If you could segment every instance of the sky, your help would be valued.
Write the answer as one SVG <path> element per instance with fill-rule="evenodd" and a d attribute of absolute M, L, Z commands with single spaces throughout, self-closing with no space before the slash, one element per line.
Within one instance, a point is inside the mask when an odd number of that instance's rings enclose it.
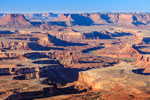
<path fill-rule="evenodd" d="M 85 12 L 89 13 L 104 12 L 150 12 L 150 0 L 0 0 L 0 13 L 39 13 L 44 12 L 61 13 L 81 13 Z"/>

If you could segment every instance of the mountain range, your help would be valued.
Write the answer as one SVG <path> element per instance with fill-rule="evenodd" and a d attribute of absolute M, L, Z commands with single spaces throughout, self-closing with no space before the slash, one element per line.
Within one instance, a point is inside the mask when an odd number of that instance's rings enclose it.
<path fill-rule="evenodd" d="M 109 25 L 127 27 L 139 27 L 144 26 L 149 27 L 150 25 L 150 13 L 88 13 L 66 14 L 58 14 L 48 13 L 30 14 L 5 14 L 1 13 L 0 16 L 0 26 L 2 27 L 22 27 L 37 26 L 37 25 L 37 23 L 39 27 L 43 22 L 50 23 L 55 24 L 53 25 L 64 26 L 73 26 L 78 25 L 82 26 L 99 25 Z M 5 25 L 9 23 L 9 26 L 7 25 Z M 14 24 L 14 23 L 18 23 L 19 24 Z M 35 23 L 36 25 L 34 25 Z M 22 25 L 23 24 L 25 25 Z"/>

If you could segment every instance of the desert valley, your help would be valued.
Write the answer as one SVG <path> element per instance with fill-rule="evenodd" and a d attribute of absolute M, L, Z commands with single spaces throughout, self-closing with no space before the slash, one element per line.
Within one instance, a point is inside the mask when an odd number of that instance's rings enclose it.
<path fill-rule="evenodd" d="M 66 14 L 44 13 L 16 14 L 4 13 L 0 13 L 0 100 L 150 100 L 150 13 L 70 13 Z"/>

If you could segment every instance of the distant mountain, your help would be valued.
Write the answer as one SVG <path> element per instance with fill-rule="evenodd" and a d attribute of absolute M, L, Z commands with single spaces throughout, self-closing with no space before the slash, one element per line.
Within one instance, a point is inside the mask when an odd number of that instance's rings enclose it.
<path fill-rule="evenodd" d="M 94 25 L 114 25 L 118 26 L 131 27 L 146 26 L 150 26 L 150 14 L 148 13 L 84 13 L 80 14 L 60 14 L 58 19 L 56 20 L 59 21 L 64 21 L 68 23 L 68 20 L 71 24 L 69 25 L 87 25 L 85 26 Z"/>
<path fill-rule="evenodd" d="M 0 26 L 3 27 L 16 27 L 14 28 L 18 27 L 25 28 L 33 26 L 32 25 L 29 20 L 28 20 L 23 16 L 25 15 L 19 14 L 8 14 L 4 16 L 2 16 L 4 17 L 0 19 Z"/>
<path fill-rule="evenodd" d="M 32 21 L 38 21 L 36 20 L 43 21 L 50 21 L 56 19 L 54 18 L 58 18 L 58 14 L 50 13 L 39 13 L 35 14 L 24 14 L 24 16 L 28 19 Z"/>
<path fill-rule="evenodd" d="M 51 23 L 47 25 L 53 26 L 51 25 L 58 26 L 72 26 L 77 25 L 82 26 L 99 25 L 109 25 L 127 27 L 140 27 L 138 26 L 150 27 L 150 13 L 86 13 L 68 14 L 63 14 L 45 13 L 41 13 L 37 14 L 23 14 L 25 15 L 19 14 L 10 14 L 6 15 L 4 14 L 0 14 L 1 19 L 0 20 L 0 24 L 1 26 L 12 27 L 29 27 L 33 25 L 35 27 L 40 27 L 40 25 L 44 22 L 49 23 Z"/>

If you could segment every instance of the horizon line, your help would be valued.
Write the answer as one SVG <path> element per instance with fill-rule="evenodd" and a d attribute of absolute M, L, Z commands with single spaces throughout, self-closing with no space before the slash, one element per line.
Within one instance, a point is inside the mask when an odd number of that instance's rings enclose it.
<path fill-rule="evenodd" d="M 82 13 L 80 14 L 84 13 L 88 13 L 86 14 L 91 13 L 150 13 L 150 11 L 106 11 L 92 12 L 53 12 L 50 11 L 46 12 L 0 12 L 0 14 L 37 14 L 46 13 L 59 14 L 71 14 Z"/>

